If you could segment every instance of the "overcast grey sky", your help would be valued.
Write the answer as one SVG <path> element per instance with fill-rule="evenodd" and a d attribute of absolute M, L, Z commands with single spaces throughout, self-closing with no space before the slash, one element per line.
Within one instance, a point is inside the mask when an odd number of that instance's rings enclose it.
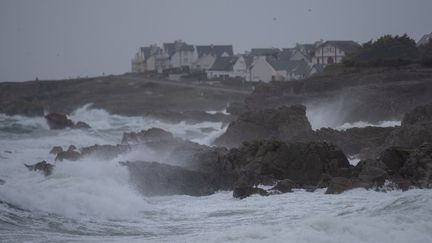
<path fill-rule="evenodd" d="M 140 46 L 171 41 L 178 39 L 194 44 L 233 44 L 236 53 L 255 47 L 289 47 L 297 43 L 307 43 L 322 39 L 327 40 L 331 39 L 352 40 L 363 42 L 387 34 L 401 34 L 406 33 L 417 40 L 424 34 L 432 32 L 432 0 L 426 0 L 234 0 L 59 0 L 0 0 L 0 81 L 30 80 L 37 76 L 41 79 L 51 79 L 108 74 L 120 74 L 130 70 L 130 59 Z"/>

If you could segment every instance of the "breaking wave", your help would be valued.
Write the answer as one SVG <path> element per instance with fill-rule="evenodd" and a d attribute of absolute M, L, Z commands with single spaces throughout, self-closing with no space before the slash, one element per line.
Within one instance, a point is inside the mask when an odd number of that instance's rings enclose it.
<path fill-rule="evenodd" d="M 326 195 L 322 189 L 312 193 L 300 190 L 290 193 L 266 197 L 254 196 L 241 200 L 233 199 L 231 192 L 219 192 L 213 195 L 202 197 L 179 196 L 145 197 L 138 193 L 129 183 L 128 172 L 117 161 L 132 160 L 144 155 L 136 152 L 121 155 L 109 161 L 91 157 L 72 162 L 57 162 L 55 172 L 47 178 L 40 173 L 28 171 L 22 164 L 45 160 L 52 163 L 54 157 L 47 152 L 54 146 L 66 146 L 73 144 L 79 147 L 97 144 L 115 144 L 120 142 L 122 133 L 157 127 L 170 131 L 176 136 L 191 139 L 200 143 L 207 144 L 224 131 L 222 124 L 206 122 L 191 125 L 186 123 L 170 124 L 154 119 L 143 117 L 128 117 L 110 114 L 102 109 L 94 109 L 89 104 L 73 112 L 70 119 L 86 121 L 93 129 L 83 130 L 50 130 L 42 117 L 34 118 L 0 115 L 0 179 L 5 182 L 0 187 L 0 242 L 175 242 L 391 242 L 429 242 L 432 237 L 432 190 L 391 191 L 386 193 L 356 189 L 340 195 Z M 202 128 L 209 128 L 210 132 L 204 133 Z"/>

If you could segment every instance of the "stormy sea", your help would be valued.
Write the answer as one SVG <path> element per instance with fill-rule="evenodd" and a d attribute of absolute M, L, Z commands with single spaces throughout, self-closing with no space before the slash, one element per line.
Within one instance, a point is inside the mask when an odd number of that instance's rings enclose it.
<path fill-rule="evenodd" d="M 72 113 L 69 118 L 87 122 L 92 129 L 80 129 L 50 130 L 44 118 L 0 115 L 0 242 L 413 242 L 429 242 L 432 237 L 432 190 L 413 189 L 405 192 L 384 188 L 380 191 L 360 189 L 349 190 L 339 195 L 326 195 L 325 188 L 310 192 L 294 188 L 294 192 L 266 197 L 256 195 L 240 200 L 232 197 L 232 192 L 223 191 L 207 196 L 196 197 L 180 195 L 145 197 L 130 183 L 129 170 L 118 161 L 131 161 L 148 157 L 157 161 L 157 155 L 148 155 L 145 150 L 131 151 L 109 160 L 93 157 L 88 157 L 75 161 L 56 162 L 54 172 L 48 177 L 37 171 L 29 171 L 24 165 L 44 160 L 52 162 L 55 158 L 49 152 L 53 146 L 67 147 L 71 144 L 81 147 L 97 144 L 118 144 L 124 132 L 138 131 L 154 127 L 161 128 L 172 133 L 177 137 L 208 145 L 226 129 L 220 122 L 206 122 L 193 124 L 183 123 L 171 124 L 144 117 L 129 117 L 110 114 L 106 111 L 85 106 Z M 345 124 L 337 129 L 344 129 L 354 126 L 366 126 L 368 123 Z M 398 125 L 393 120 L 378 124 L 384 126 Z"/>

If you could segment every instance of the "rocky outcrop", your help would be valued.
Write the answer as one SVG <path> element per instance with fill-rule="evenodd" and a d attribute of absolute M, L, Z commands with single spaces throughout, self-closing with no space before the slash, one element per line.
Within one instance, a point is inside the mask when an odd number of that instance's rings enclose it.
<path fill-rule="evenodd" d="M 162 129 L 158 128 L 150 128 L 150 129 L 137 132 L 124 133 L 122 139 L 122 144 L 135 144 L 140 143 L 157 142 L 165 140 L 170 140 L 174 139 L 174 138 L 173 134 Z"/>
<path fill-rule="evenodd" d="M 273 185 L 279 182 L 279 186 L 276 186 L 275 190 L 286 191 L 288 187 L 288 179 L 300 187 L 311 186 L 315 186 L 318 182 L 323 172 L 333 176 L 345 175 L 350 167 L 349 163 L 342 151 L 335 146 L 325 143 L 314 142 L 310 143 L 288 143 L 272 140 L 255 140 L 257 141 L 246 142 L 239 148 L 234 148 L 230 150 L 213 148 L 213 150 L 208 150 L 204 151 L 198 156 L 194 157 L 192 161 L 195 161 L 195 170 L 211 174 L 215 187 L 221 190 L 232 190 L 235 188 L 253 188 L 260 184 L 267 185 Z"/>
<path fill-rule="evenodd" d="M 337 130 L 329 128 L 322 128 L 315 131 L 314 132 L 316 139 L 329 142 L 334 144 L 341 148 L 344 152 L 346 154 L 350 156 L 358 154 L 364 159 L 367 158 L 374 158 L 376 154 L 370 152 L 375 150 L 375 148 L 380 147 L 385 141 L 391 132 L 392 132 L 397 128 L 393 127 L 365 127 L 363 128 L 352 128 L 344 130 Z"/>
<path fill-rule="evenodd" d="M 271 190 L 273 191 L 277 191 L 281 193 L 285 193 L 292 192 L 292 189 L 298 186 L 297 185 L 294 181 L 293 181 L 289 179 L 285 179 L 278 182 L 277 183 Z"/>
<path fill-rule="evenodd" d="M 399 171 L 399 174 L 404 178 L 412 182 L 413 186 L 424 188 L 432 188 L 432 144 L 423 144 L 412 152 L 408 158 L 403 164 L 403 165 Z"/>
<path fill-rule="evenodd" d="M 346 169 L 350 168 L 349 163 L 342 151 L 337 147 L 327 143 L 312 142 L 310 143 L 287 143 L 276 141 L 271 141 L 263 140 L 261 141 L 246 142 L 240 149 L 232 149 L 228 155 L 228 161 L 238 168 L 239 178 L 244 177 L 249 181 L 250 185 L 266 184 L 271 178 L 270 184 L 275 181 L 279 180 L 290 179 L 300 186 L 307 185 L 316 185 L 321 175 L 325 173 L 335 176 L 344 174 Z"/>
<path fill-rule="evenodd" d="M 59 149 L 58 147 L 54 147 L 51 151 L 55 150 L 55 152 L 57 152 L 55 159 L 55 161 L 61 161 L 65 160 L 76 161 L 81 158 L 81 154 L 77 151 L 76 152 L 76 148 L 74 145 L 70 145 L 68 149 L 65 151 L 62 150 L 64 149 Z"/>
<path fill-rule="evenodd" d="M 72 120 L 68 119 L 66 115 L 61 113 L 51 113 L 47 115 L 46 114 L 45 118 L 50 128 L 51 129 L 55 130 L 60 129 L 70 128 L 77 129 L 91 128 L 87 123 L 80 121 L 75 124 Z"/>
<path fill-rule="evenodd" d="M 94 156 L 99 158 L 100 159 L 112 159 L 116 157 L 121 154 L 127 153 L 127 152 L 131 151 L 131 146 L 127 145 L 117 144 L 119 145 L 102 145 L 94 144 L 96 145 L 81 148 L 80 151 L 80 155 L 81 157 L 88 156 Z"/>
<path fill-rule="evenodd" d="M 42 161 L 32 165 L 23 164 L 31 171 L 40 171 L 46 176 L 52 175 L 51 174 L 53 170 L 54 166 L 55 165 L 50 164 L 45 161 Z"/>
<path fill-rule="evenodd" d="M 400 127 L 398 127 L 388 135 L 384 142 L 381 146 L 377 147 L 375 152 L 384 150 L 389 147 L 403 147 L 412 149 L 420 146 L 424 143 L 432 143 L 432 105 L 425 105 L 417 107 L 411 111 L 406 114 L 403 119 Z"/>
<path fill-rule="evenodd" d="M 57 113 L 51 113 L 47 115 L 46 114 L 45 118 L 51 130 L 52 129 L 64 129 L 70 127 L 72 127 L 74 124 L 72 120 L 68 119 L 66 115 L 65 114 Z"/>
<path fill-rule="evenodd" d="M 60 146 L 54 146 L 50 151 L 49 153 L 52 154 L 56 155 L 61 152 L 63 152 L 63 148 Z"/>
<path fill-rule="evenodd" d="M 156 162 L 147 162 L 140 161 L 136 162 L 126 162 L 120 164 L 127 166 L 130 176 L 131 181 L 137 188 L 140 192 L 147 196 L 183 195 L 197 196 L 201 196 L 213 194 L 215 190 L 210 183 L 209 176 L 200 172 L 188 170 L 181 167 L 158 163 Z"/>
<path fill-rule="evenodd" d="M 239 115 L 247 111 L 247 109 L 244 103 L 236 102 L 232 102 L 234 103 L 230 103 L 227 108 L 227 112 L 231 114 L 232 115 Z"/>
<path fill-rule="evenodd" d="M 414 125 L 423 124 L 427 124 L 432 122 L 432 104 L 428 104 L 428 105 L 419 106 L 410 111 L 411 112 L 406 113 L 402 121 L 401 125 L 403 126 Z"/>
<path fill-rule="evenodd" d="M 76 129 L 87 129 L 91 128 L 90 125 L 87 124 L 87 123 L 80 121 L 77 122 L 77 123 L 71 126 L 71 128 Z"/>
<path fill-rule="evenodd" d="M 391 182 L 395 188 L 406 190 L 412 187 L 423 188 L 432 188 L 432 144 L 426 143 L 415 149 L 410 149 L 397 147 L 393 147 L 383 151 L 377 159 L 362 160 L 356 167 L 351 169 L 351 176 L 345 176 L 344 179 L 338 178 L 334 183 L 332 178 L 328 188 L 328 193 L 333 194 L 342 192 L 354 188 L 379 188 L 385 185 L 385 181 Z"/>
<path fill-rule="evenodd" d="M 274 109 L 267 109 L 255 111 L 251 111 L 241 114 L 235 121 L 231 122 L 226 131 L 223 135 L 216 139 L 215 144 L 231 147 L 235 147 L 241 145 L 243 141 L 247 141 L 259 139 L 275 139 L 283 141 L 302 141 L 312 135 L 312 128 L 306 116 L 306 108 L 301 105 L 294 105 L 289 107 L 284 106 Z"/>
<path fill-rule="evenodd" d="M 414 150 L 402 147 L 389 147 L 381 153 L 378 159 L 380 161 L 387 167 L 389 175 L 393 175 L 398 174 L 403 165 L 410 155 L 410 153 Z"/>
<path fill-rule="evenodd" d="M 352 182 L 352 180 L 347 178 L 341 177 L 335 177 L 333 178 L 332 178 L 327 189 L 325 193 L 328 194 L 339 194 L 343 192 L 352 188 L 353 187 Z"/>
<path fill-rule="evenodd" d="M 261 188 L 255 187 L 246 186 L 244 187 L 238 187 L 234 188 L 233 192 L 233 196 L 234 198 L 243 199 L 255 194 L 257 194 L 263 196 L 268 196 L 269 194 L 267 191 Z"/>
<path fill-rule="evenodd" d="M 397 153 L 405 153 L 400 149 L 413 149 L 425 143 L 432 143 L 432 105 L 425 105 L 417 107 L 405 115 L 400 126 L 394 127 L 376 127 L 354 128 L 341 131 L 328 128 L 323 128 L 314 132 L 316 139 L 328 141 L 337 145 L 348 155 L 359 154 L 361 159 L 375 159 L 383 150 L 388 152 L 387 156 L 401 156 Z M 385 150 L 392 147 L 393 151 Z"/>

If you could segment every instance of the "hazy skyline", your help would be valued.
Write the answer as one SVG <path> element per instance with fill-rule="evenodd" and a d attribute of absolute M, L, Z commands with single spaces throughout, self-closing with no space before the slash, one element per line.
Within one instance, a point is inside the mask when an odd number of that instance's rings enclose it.
<path fill-rule="evenodd" d="M 0 0 L 0 81 L 15 81 L 39 79 L 55 79 L 82 76 L 95 76 L 104 74 L 121 74 L 130 70 L 130 60 L 141 45 L 160 44 L 180 39 L 192 44 L 232 44 L 237 54 L 254 47 L 291 47 L 298 43 L 311 43 L 318 40 L 353 40 L 361 43 L 385 34 L 407 34 L 417 40 L 424 34 L 432 32 L 432 16 L 429 12 L 432 8 L 432 1 L 426 0 L 411 1 L 399 0 L 309 0 L 305 1 L 263 0 L 142 0 L 115 1 L 111 0 L 76 0 L 72 1 L 58 0 L 9 0 Z"/>

